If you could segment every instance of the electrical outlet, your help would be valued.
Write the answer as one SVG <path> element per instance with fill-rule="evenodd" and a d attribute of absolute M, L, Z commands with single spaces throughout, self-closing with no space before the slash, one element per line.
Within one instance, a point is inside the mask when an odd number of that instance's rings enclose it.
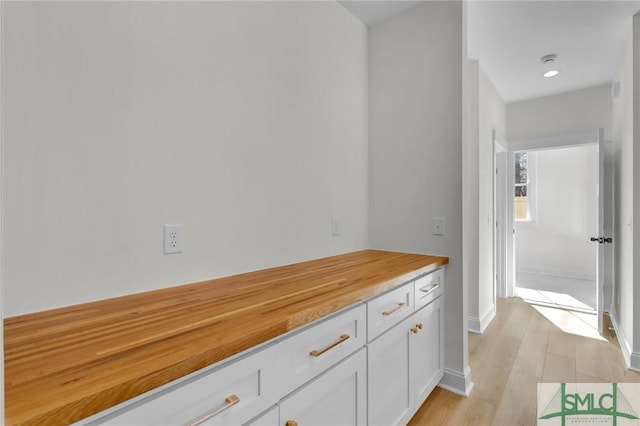
<path fill-rule="evenodd" d="M 168 254 L 183 253 L 183 224 L 164 224 L 164 254 Z"/>

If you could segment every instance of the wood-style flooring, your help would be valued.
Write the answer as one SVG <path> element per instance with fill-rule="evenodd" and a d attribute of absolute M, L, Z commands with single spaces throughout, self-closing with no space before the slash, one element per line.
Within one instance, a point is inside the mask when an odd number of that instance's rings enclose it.
<path fill-rule="evenodd" d="M 542 382 L 640 382 L 640 374 L 626 369 L 623 357 L 614 334 L 608 331 L 604 337 L 598 335 L 593 315 L 531 305 L 518 298 L 498 299 L 496 316 L 483 335 L 469 333 L 469 360 L 474 386 L 470 396 L 466 398 L 440 388 L 435 389 L 410 422 L 411 426 L 425 425 L 450 426 L 472 425 L 529 426 L 536 424 L 536 400 L 537 383 Z"/>

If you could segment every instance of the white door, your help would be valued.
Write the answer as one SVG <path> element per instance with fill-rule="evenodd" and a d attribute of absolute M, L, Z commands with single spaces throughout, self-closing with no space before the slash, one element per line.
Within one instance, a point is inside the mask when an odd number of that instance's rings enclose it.
<path fill-rule="evenodd" d="M 613 242 L 611 235 L 606 235 L 605 228 L 605 198 L 606 194 L 605 177 L 605 161 L 604 130 L 600 129 L 598 135 L 598 187 L 597 191 L 598 199 L 598 236 L 592 237 L 590 240 L 597 243 L 597 268 L 596 279 L 598 330 L 601 335 L 603 332 L 604 291 L 605 271 L 605 245 Z"/>

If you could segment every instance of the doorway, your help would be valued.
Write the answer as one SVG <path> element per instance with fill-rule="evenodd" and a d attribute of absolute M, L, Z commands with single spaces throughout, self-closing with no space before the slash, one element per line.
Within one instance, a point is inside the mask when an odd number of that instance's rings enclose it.
<path fill-rule="evenodd" d="M 516 267 L 515 294 L 525 300 L 539 304 L 592 313 L 597 311 L 597 245 L 590 241 L 589 237 L 598 234 L 598 144 L 553 148 L 534 151 L 519 151 L 514 154 L 515 179 L 514 192 L 515 263 Z"/>

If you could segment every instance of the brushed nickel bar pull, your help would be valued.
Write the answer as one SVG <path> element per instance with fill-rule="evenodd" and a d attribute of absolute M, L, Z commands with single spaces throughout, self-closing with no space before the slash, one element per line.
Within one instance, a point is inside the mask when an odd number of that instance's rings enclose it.
<path fill-rule="evenodd" d="M 311 350 L 310 355 L 314 357 L 317 357 L 338 345 L 349 339 L 351 337 L 347 334 L 342 334 L 338 340 L 321 350 Z"/>
<path fill-rule="evenodd" d="M 201 417 L 195 420 L 188 425 L 190 426 L 196 426 L 200 425 L 215 416 L 223 412 L 239 402 L 240 398 L 234 394 L 233 394 L 225 398 L 225 403 L 224 405 L 213 410 L 205 414 Z"/>
<path fill-rule="evenodd" d="M 387 316 L 391 315 L 397 311 L 401 308 L 407 304 L 403 302 L 399 302 L 395 308 L 387 311 L 383 311 L 382 314 L 383 315 Z"/>
<path fill-rule="evenodd" d="M 440 282 L 439 281 L 435 283 L 433 283 L 429 286 L 421 288 L 420 291 L 425 293 L 427 294 L 438 288 L 440 286 Z"/>

